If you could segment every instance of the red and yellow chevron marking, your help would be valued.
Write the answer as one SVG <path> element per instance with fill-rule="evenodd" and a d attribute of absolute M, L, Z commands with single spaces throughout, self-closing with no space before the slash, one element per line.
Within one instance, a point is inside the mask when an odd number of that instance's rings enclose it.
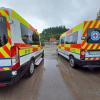
<path fill-rule="evenodd" d="M 100 28 L 100 21 L 99 20 L 95 20 L 93 21 L 88 21 L 84 22 L 84 27 L 83 36 L 87 36 L 87 32 L 88 28 Z M 86 50 L 84 51 L 91 50 L 99 50 L 100 48 L 100 44 L 88 44 L 86 40 L 83 40 L 82 43 L 82 49 Z M 84 60 L 91 60 L 95 61 L 96 60 L 100 60 L 100 58 L 87 58 Z"/>
<path fill-rule="evenodd" d="M 100 58 L 85 58 L 85 60 L 89 61 L 89 60 L 93 61 L 100 60 Z"/>
<path fill-rule="evenodd" d="M 80 52 L 81 44 L 76 44 L 78 45 L 74 44 L 60 44 L 62 45 L 58 45 L 58 49 L 59 48 L 63 50 L 75 53 L 80 54 Z"/>
<path fill-rule="evenodd" d="M 58 48 L 61 49 L 63 47 L 60 45 L 58 45 Z"/>
<path fill-rule="evenodd" d="M 70 51 L 70 48 L 68 47 L 64 47 L 65 52 L 66 51 Z"/>
<path fill-rule="evenodd" d="M 8 68 L 0 68 L 0 71 L 6 71 L 11 70 L 11 69 L 7 67 Z"/>
<path fill-rule="evenodd" d="M 33 49 L 33 53 L 34 52 L 42 49 L 42 46 L 40 45 L 34 45 Z"/>
<path fill-rule="evenodd" d="M 0 9 L 0 16 L 5 16 L 7 20 L 6 25 L 7 25 L 8 37 L 8 43 L 2 47 L 0 47 L 0 58 L 10 58 L 11 50 L 10 51 L 11 47 L 11 35 L 10 28 L 9 17 L 9 13 L 7 9 Z"/>
<path fill-rule="evenodd" d="M 60 47 L 60 48 L 64 50 L 65 49 L 65 45 L 63 44 L 62 44 L 58 46 Z"/>
<path fill-rule="evenodd" d="M 88 27 L 89 28 L 100 28 L 100 21 L 96 20 L 95 21 L 85 22 L 84 27 L 84 31 L 83 36 L 86 36 L 87 34 Z M 98 44 L 88 44 L 86 40 L 83 40 L 82 44 L 82 48 L 85 50 L 93 50 L 98 49 L 100 45 Z"/>

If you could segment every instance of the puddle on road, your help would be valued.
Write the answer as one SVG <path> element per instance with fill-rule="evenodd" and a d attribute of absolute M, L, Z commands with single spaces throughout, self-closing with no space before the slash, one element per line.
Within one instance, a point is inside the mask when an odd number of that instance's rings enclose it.
<path fill-rule="evenodd" d="M 44 63 L 44 71 L 41 84 L 39 93 L 38 100 L 75 100 L 73 95 L 69 88 L 67 87 L 63 80 L 60 72 L 58 67 L 57 56 L 55 52 L 55 50 L 52 52 L 51 53 L 51 54 L 47 52 L 50 52 L 50 51 L 46 51 Z"/>

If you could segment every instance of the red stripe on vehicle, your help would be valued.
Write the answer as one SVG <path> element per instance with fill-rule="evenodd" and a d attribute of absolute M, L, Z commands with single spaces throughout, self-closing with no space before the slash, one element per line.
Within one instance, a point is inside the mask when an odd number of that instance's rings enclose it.
<path fill-rule="evenodd" d="M 90 21 L 90 22 L 83 34 L 84 37 L 86 34 L 87 29 L 90 27 L 93 21 Z"/>
<path fill-rule="evenodd" d="M 0 68 L 0 71 L 4 70 L 2 69 L 4 68 Z"/>
<path fill-rule="evenodd" d="M 81 48 L 81 44 L 76 44 L 78 45 L 74 44 L 71 44 L 71 48 Z"/>
<path fill-rule="evenodd" d="M 8 41 L 11 45 L 11 39 L 12 38 L 8 37 Z"/>
<path fill-rule="evenodd" d="M 94 48 L 93 47 L 96 45 L 94 44 L 93 43 L 90 49 L 90 50 Z"/>
<path fill-rule="evenodd" d="M 97 19 L 93 27 L 94 29 L 99 21 Z"/>
<path fill-rule="evenodd" d="M 69 51 L 70 51 L 70 48 L 65 47 L 64 50 Z"/>
<path fill-rule="evenodd" d="M 5 58 L 5 57 L 0 51 L 0 58 Z"/>
<path fill-rule="evenodd" d="M 4 10 L 5 12 L 9 17 L 9 13 L 7 9 Z"/>
<path fill-rule="evenodd" d="M 10 53 L 11 53 L 9 49 L 8 49 L 6 45 L 3 47 L 3 48 L 10 57 Z"/>
<path fill-rule="evenodd" d="M 10 25 L 8 21 L 6 23 L 7 25 L 7 29 L 10 30 Z"/>

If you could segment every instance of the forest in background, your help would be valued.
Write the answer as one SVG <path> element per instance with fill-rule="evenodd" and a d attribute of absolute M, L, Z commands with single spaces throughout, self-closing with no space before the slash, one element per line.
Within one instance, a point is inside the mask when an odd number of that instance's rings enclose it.
<path fill-rule="evenodd" d="M 56 38 L 54 39 L 59 40 L 60 35 L 64 32 L 68 31 L 69 29 L 64 26 L 57 26 L 55 27 L 51 27 L 43 30 L 41 34 L 40 35 L 40 39 L 43 44 L 43 42 L 47 42 L 51 39 L 49 38 Z"/>

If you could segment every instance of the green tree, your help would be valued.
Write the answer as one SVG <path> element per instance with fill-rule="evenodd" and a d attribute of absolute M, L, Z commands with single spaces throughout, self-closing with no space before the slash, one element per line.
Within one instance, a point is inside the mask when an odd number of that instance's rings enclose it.
<path fill-rule="evenodd" d="M 49 39 L 53 37 L 54 38 L 58 40 L 59 40 L 60 35 L 64 32 L 68 31 L 69 29 L 64 26 L 58 26 L 54 27 L 51 27 L 43 30 L 40 36 L 41 38 L 41 42 L 45 42 L 50 40 Z"/>

